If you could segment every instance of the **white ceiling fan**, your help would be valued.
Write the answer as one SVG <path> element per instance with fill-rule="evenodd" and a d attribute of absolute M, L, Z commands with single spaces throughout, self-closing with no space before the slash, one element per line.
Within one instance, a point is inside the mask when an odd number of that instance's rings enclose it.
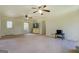
<path fill-rule="evenodd" d="M 43 14 L 43 12 L 50 12 L 50 10 L 44 9 L 48 6 L 44 5 L 42 5 L 38 6 L 37 8 L 36 7 L 32 7 L 32 9 L 37 9 L 33 12 L 34 13 L 39 12 L 42 16 Z"/>

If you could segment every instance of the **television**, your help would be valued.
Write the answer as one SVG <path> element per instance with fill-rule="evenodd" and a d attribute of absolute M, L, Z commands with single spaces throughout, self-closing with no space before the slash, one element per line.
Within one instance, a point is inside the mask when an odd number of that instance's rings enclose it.
<path fill-rule="evenodd" d="M 33 26 L 33 28 L 39 28 L 39 23 L 34 23 Z"/>
<path fill-rule="evenodd" d="M 57 34 L 62 34 L 63 31 L 61 30 L 56 30 Z"/>

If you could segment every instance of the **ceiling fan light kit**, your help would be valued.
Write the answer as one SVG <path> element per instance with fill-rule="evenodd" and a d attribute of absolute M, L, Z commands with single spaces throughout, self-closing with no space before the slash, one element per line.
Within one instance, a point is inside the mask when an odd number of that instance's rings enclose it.
<path fill-rule="evenodd" d="M 44 12 L 42 10 L 38 10 L 38 11 L 40 14 Z"/>
<path fill-rule="evenodd" d="M 41 6 L 36 7 L 38 8 L 32 7 L 32 9 L 36 9 L 37 10 L 32 13 L 34 13 L 38 12 L 39 13 L 42 15 L 43 15 L 43 11 L 46 12 L 50 12 L 50 10 L 48 10 L 44 9 L 48 6 L 45 5 L 39 5 Z"/>

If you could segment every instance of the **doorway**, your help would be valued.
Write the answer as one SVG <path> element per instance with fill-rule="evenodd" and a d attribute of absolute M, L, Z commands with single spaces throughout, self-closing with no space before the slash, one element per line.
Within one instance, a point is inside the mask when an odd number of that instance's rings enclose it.
<path fill-rule="evenodd" d="M 25 33 L 29 33 L 29 23 L 28 22 L 24 22 L 24 29 Z"/>
<path fill-rule="evenodd" d="M 46 35 L 46 22 L 44 21 L 42 21 L 41 25 L 42 31 L 41 29 L 42 35 Z"/>

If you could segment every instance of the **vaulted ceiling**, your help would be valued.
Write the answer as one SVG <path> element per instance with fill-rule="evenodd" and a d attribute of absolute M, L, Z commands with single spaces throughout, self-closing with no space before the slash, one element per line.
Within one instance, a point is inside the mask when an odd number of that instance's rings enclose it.
<path fill-rule="evenodd" d="M 43 16 L 38 13 L 34 13 L 32 12 L 36 10 L 32 9 L 32 7 L 38 7 L 35 5 L 0 5 L 0 15 L 11 17 L 13 17 L 24 16 L 26 14 L 33 17 L 41 17 L 52 16 L 56 16 L 67 13 L 74 11 L 79 10 L 79 6 L 69 5 L 47 5 L 46 9 L 50 10 L 51 12 L 48 13 L 46 12 L 45 11 Z"/>

